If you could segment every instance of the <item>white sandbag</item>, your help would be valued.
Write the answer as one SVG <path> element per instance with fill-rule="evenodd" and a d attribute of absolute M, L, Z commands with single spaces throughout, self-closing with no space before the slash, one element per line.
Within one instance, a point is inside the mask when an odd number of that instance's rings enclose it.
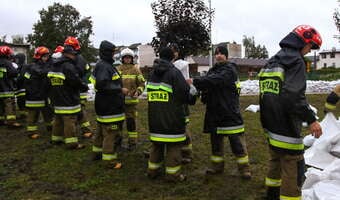
<path fill-rule="evenodd" d="M 254 112 L 255 113 L 259 111 L 260 111 L 260 106 L 258 105 L 254 105 L 252 104 L 248 106 L 245 110 L 246 111 Z"/>
<path fill-rule="evenodd" d="M 334 135 L 332 142 L 331 140 L 331 145 L 332 145 L 330 149 L 330 154 L 331 154 L 336 157 L 339 158 L 340 158 L 340 134 L 339 134 L 335 136 Z"/>
<path fill-rule="evenodd" d="M 317 200 L 339 200 L 340 198 L 340 180 L 326 180 L 320 182 L 315 185 L 314 186 L 314 199 Z"/>
<path fill-rule="evenodd" d="M 315 137 L 310 134 L 306 136 L 305 136 L 303 140 L 304 145 L 307 147 L 311 147 L 315 141 L 317 139 Z"/>
<path fill-rule="evenodd" d="M 340 134 L 340 127 L 337 122 L 337 121 L 332 113 L 327 113 L 325 117 L 321 123 L 320 124 L 322 128 L 323 132 L 323 133 L 320 138 L 316 140 L 310 148 L 306 150 L 304 155 L 306 164 L 317 168 L 323 169 L 331 163 L 333 162 L 336 157 L 332 155 L 329 153 L 332 146 L 331 144 L 333 140 L 333 139 L 336 135 Z"/>

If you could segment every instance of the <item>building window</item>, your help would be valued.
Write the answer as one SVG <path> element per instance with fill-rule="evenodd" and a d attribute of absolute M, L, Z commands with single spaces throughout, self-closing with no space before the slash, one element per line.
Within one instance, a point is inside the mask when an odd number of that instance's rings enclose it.
<path fill-rule="evenodd" d="M 326 58 L 326 54 L 321 54 L 321 58 L 324 59 Z"/>
<path fill-rule="evenodd" d="M 323 66 L 325 69 L 327 67 L 327 63 L 324 63 Z"/>
<path fill-rule="evenodd" d="M 335 58 L 335 54 L 336 53 L 332 52 L 331 51 L 330 58 Z"/>

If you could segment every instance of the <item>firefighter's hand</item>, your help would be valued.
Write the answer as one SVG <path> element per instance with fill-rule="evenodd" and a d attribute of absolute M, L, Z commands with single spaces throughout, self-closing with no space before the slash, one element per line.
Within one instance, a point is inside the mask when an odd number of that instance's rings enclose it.
<path fill-rule="evenodd" d="M 190 85 L 194 84 L 193 83 L 193 81 L 190 77 L 190 79 L 186 79 L 186 82 Z"/>
<path fill-rule="evenodd" d="M 125 95 L 127 95 L 129 91 L 127 88 L 122 88 L 122 93 Z"/>
<path fill-rule="evenodd" d="M 316 138 L 319 138 L 322 134 L 322 129 L 318 121 L 316 121 L 311 124 L 309 126 L 310 133 Z"/>

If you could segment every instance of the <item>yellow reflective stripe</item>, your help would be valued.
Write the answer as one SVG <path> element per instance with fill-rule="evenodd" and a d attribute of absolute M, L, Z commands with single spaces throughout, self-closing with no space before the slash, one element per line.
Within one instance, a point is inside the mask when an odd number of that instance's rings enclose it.
<path fill-rule="evenodd" d="M 172 87 L 171 85 L 164 83 L 163 82 L 159 83 L 148 82 L 147 86 L 145 86 L 149 89 L 158 90 L 160 89 L 171 93 L 173 92 Z"/>
<path fill-rule="evenodd" d="M 295 138 L 281 135 L 273 133 L 269 131 L 266 131 L 266 135 L 269 141 L 269 144 L 273 146 L 285 149 L 294 150 L 303 150 L 304 148 L 304 146 L 302 138 Z"/>
<path fill-rule="evenodd" d="M 115 73 L 114 75 L 113 73 L 112 80 L 116 80 L 120 78 L 119 74 Z"/>
<path fill-rule="evenodd" d="M 82 122 L 81 127 L 89 127 L 90 126 L 90 122 L 88 121 L 87 121 L 83 123 Z"/>
<path fill-rule="evenodd" d="M 128 131 L 128 134 L 129 138 L 137 138 L 138 136 L 138 132 L 134 131 L 135 132 L 130 131 L 132 132 Z"/>
<path fill-rule="evenodd" d="M 184 141 L 186 140 L 186 136 L 184 134 L 174 135 L 160 134 L 154 133 L 150 133 L 150 139 L 151 141 L 166 142 L 179 142 Z"/>
<path fill-rule="evenodd" d="M 30 73 L 26 72 L 24 75 L 25 78 L 30 79 L 31 75 Z"/>
<path fill-rule="evenodd" d="M 280 187 L 281 185 L 282 180 L 280 179 L 274 179 L 266 177 L 265 180 L 265 185 L 271 187 Z"/>
<path fill-rule="evenodd" d="M 279 77 L 283 82 L 284 78 L 284 74 L 280 72 L 260 72 L 259 77 Z"/>
<path fill-rule="evenodd" d="M 66 78 L 64 74 L 60 72 L 48 72 L 47 76 L 50 77 L 59 78 L 65 80 Z"/>
<path fill-rule="evenodd" d="M 249 163 L 249 159 L 247 154 L 246 156 L 242 157 L 237 157 L 237 163 L 240 164 L 244 164 Z"/>
<path fill-rule="evenodd" d="M 139 102 L 139 100 L 137 98 L 125 97 L 125 104 L 134 104 Z"/>
<path fill-rule="evenodd" d="M 295 197 L 290 197 L 282 195 L 280 195 L 280 200 L 301 200 L 302 199 L 301 196 Z"/>
<path fill-rule="evenodd" d="M 104 150 L 100 147 L 98 147 L 93 145 L 92 148 L 92 152 L 101 152 Z"/>
<path fill-rule="evenodd" d="M 57 114 L 72 114 L 77 113 L 81 111 L 81 106 L 79 105 L 75 105 L 77 106 L 55 106 L 54 108 L 54 112 Z"/>
<path fill-rule="evenodd" d="M 161 167 L 162 166 L 162 162 L 158 163 L 155 163 L 148 161 L 148 169 L 155 170 Z"/>
<path fill-rule="evenodd" d="M 15 93 L 13 92 L 0 92 L 0 97 L 14 97 Z"/>
<path fill-rule="evenodd" d="M 91 69 L 90 68 L 90 67 L 87 63 L 85 66 L 86 71 L 87 70 Z"/>
<path fill-rule="evenodd" d="M 186 124 L 190 122 L 190 119 L 187 115 L 185 118 L 185 122 Z"/>
<path fill-rule="evenodd" d="M 279 94 L 280 92 L 280 86 L 279 88 L 280 84 L 279 81 L 274 79 L 264 79 L 259 81 L 260 85 L 260 92 L 261 94 L 266 92 L 270 93 Z"/>
<path fill-rule="evenodd" d="M 69 138 L 65 138 L 64 141 L 66 144 L 73 143 L 77 143 L 78 142 L 78 138 L 76 137 L 71 137 Z"/>
<path fill-rule="evenodd" d="M 151 102 L 168 102 L 169 100 L 169 96 L 168 92 L 164 91 L 148 91 L 147 93 L 148 97 L 148 101 Z"/>
<path fill-rule="evenodd" d="M 114 122 L 121 121 L 125 120 L 125 114 L 117 114 L 117 115 L 101 116 L 97 116 L 97 121 L 100 122 L 105 123 L 109 123 Z"/>
<path fill-rule="evenodd" d="M 212 155 L 211 157 L 210 155 L 210 160 L 215 163 L 217 163 L 224 162 L 224 158 L 221 156 Z"/>
<path fill-rule="evenodd" d="M 243 133 L 245 131 L 244 126 L 245 125 L 238 125 L 240 126 L 224 127 L 217 127 L 217 134 L 234 134 Z"/>
<path fill-rule="evenodd" d="M 325 108 L 329 109 L 330 110 L 335 110 L 336 109 L 336 105 L 328 103 L 327 101 L 325 104 Z"/>
<path fill-rule="evenodd" d="M 80 99 L 87 99 L 87 92 L 83 93 L 80 93 Z"/>
<path fill-rule="evenodd" d="M 62 136 L 58 136 L 52 135 L 51 138 L 52 141 L 63 141 L 63 137 Z"/>
<path fill-rule="evenodd" d="M 137 76 L 138 80 L 142 82 L 145 82 L 145 78 L 144 80 L 143 74 L 142 76 L 141 74 Z"/>
<path fill-rule="evenodd" d="M 28 131 L 37 131 L 38 130 L 38 126 L 27 126 L 26 129 Z"/>
<path fill-rule="evenodd" d="M 269 138 L 269 143 L 273 146 L 286 149 L 293 150 L 303 150 L 304 148 L 304 144 L 293 144 L 285 142 L 275 140 L 271 138 Z"/>
<path fill-rule="evenodd" d="M 20 92 L 16 94 L 17 97 L 24 96 L 27 94 L 24 92 Z"/>
<path fill-rule="evenodd" d="M 102 160 L 110 161 L 113 160 L 117 159 L 117 153 L 113 154 L 102 154 Z"/>
<path fill-rule="evenodd" d="M 7 72 L 7 68 L 1 67 L 0 68 L 0 72 Z"/>
<path fill-rule="evenodd" d="M 144 91 L 144 87 L 140 86 L 136 88 L 138 89 L 137 90 L 142 93 Z"/>
<path fill-rule="evenodd" d="M 134 79 L 138 76 L 137 75 L 129 74 L 125 74 L 127 75 L 122 75 L 122 78 L 125 79 Z"/>
<path fill-rule="evenodd" d="M 7 115 L 6 118 L 8 120 L 15 120 L 16 118 L 16 116 L 14 115 Z"/>
<path fill-rule="evenodd" d="M 92 74 L 89 78 L 89 80 L 94 86 L 96 84 L 96 80 L 94 76 Z"/>
<path fill-rule="evenodd" d="M 166 167 L 166 173 L 169 174 L 176 174 L 178 171 L 179 173 L 179 171 L 181 168 L 180 164 L 179 166 L 173 167 Z"/>
<path fill-rule="evenodd" d="M 44 107 L 45 105 L 45 101 L 27 101 L 26 99 L 25 104 L 25 106 L 28 107 Z"/>

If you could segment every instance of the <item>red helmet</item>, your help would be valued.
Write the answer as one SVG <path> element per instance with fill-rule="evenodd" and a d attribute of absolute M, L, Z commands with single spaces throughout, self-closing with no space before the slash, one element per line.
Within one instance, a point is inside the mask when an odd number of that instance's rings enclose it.
<path fill-rule="evenodd" d="M 60 45 L 59 46 L 58 45 L 54 51 L 54 53 L 60 53 L 58 52 L 62 53 L 64 49 L 64 47 Z"/>
<path fill-rule="evenodd" d="M 8 57 L 9 57 L 14 54 L 14 52 L 10 47 L 6 46 L 0 46 L 0 55 L 4 55 Z"/>
<path fill-rule="evenodd" d="M 81 46 L 80 48 L 80 44 L 78 40 L 77 39 L 77 38 L 70 36 L 68 37 L 67 37 L 64 43 L 64 46 L 72 46 L 76 51 L 80 50 Z"/>
<path fill-rule="evenodd" d="M 299 25 L 292 31 L 296 34 L 307 44 L 309 43 L 313 44 L 312 49 L 318 49 L 320 48 L 322 44 L 322 40 L 321 36 L 317 30 L 311 26 L 309 25 Z"/>
<path fill-rule="evenodd" d="M 33 58 L 36 59 L 40 59 L 43 55 L 48 54 L 49 54 L 49 50 L 48 48 L 44 46 L 39 46 L 41 47 L 37 47 L 35 50 Z"/>

